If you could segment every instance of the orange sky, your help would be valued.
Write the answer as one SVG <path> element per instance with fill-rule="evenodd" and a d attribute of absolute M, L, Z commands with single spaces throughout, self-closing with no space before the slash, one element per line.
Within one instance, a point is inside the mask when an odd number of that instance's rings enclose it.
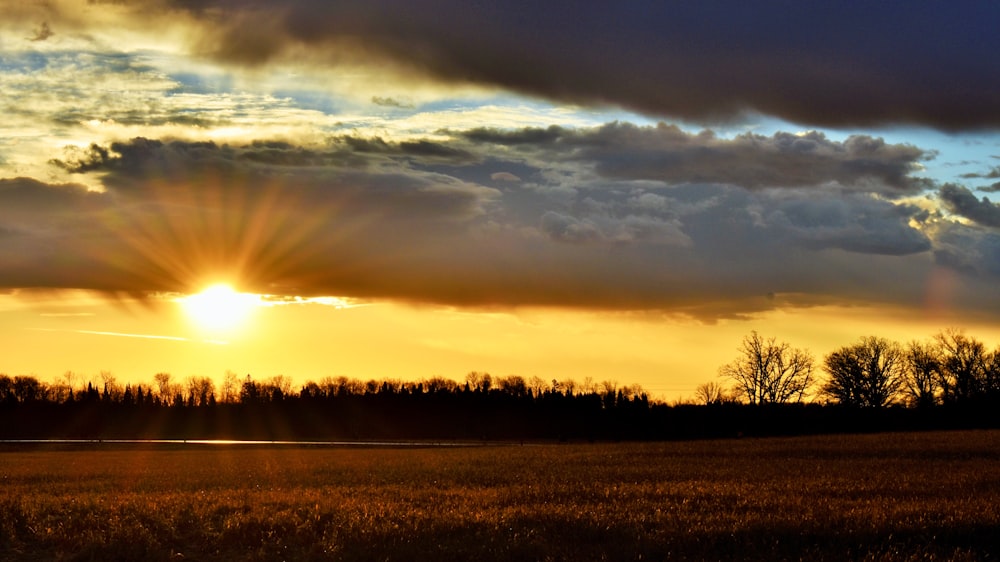
<path fill-rule="evenodd" d="M 697 384 L 715 379 L 718 367 L 734 358 L 741 338 L 753 329 L 811 350 L 818 359 L 839 345 L 851 344 L 862 335 L 875 334 L 903 341 L 926 339 L 951 324 L 948 316 L 864 308 L 823 307 L 765 314 L 753 320 L 728 320 L 710 324 L 649 314 L 533 309 L 483 312 L 446 307 L 380 303 L 341 309 L 314 303 L 255 309 L 237 329 L 209 330 L 195 324 L 180 304 L 169 300 L 152 306 L 108 302 L 85 295 L 46 296 L 28 302 L 8 296 L 0 299 L 0 336 L 4 340 L 6 373 L 35 375 L 52 382 L 71 369 L 84 381 L 101 382 L 100 371 L 111 371 L 120 382 L 151 384 L 155 373 L 169 372 L 179 381 L 193 375 L 210 376 L 219 381 L 227 370 L 264 379 L 282 373 L 298 384 L 328 376 L 413 380 L 438 376 L 460 380 L 471 370 L 530 378 L 616 381 L 622 385 L 640 384 L 655 398 L 671 401 L 691 397 Z M 990 342 L 1000 342 L 1000 330 L 988 323 L 964 325 L 974 335 Z"/>

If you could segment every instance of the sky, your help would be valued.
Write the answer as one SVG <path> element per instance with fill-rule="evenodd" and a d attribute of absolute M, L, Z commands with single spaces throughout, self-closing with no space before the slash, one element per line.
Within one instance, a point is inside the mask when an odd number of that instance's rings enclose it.
<path fill-rule="evenodd" d="M 956 326 L 994 346 L 1000 342 L 1000 69 L 1000 8 L 991 3 L 826 2 L 573 3 L 479 2 L 172 0 L 0 1 L 0 371 L 54 380 L 73 370 L 84 381 L 110 371 L 120 382 L 151 383 L 154 373 L 221 378 L 227 370 L 262 378 L 283 374 L 298 383 L 330 376 L 414 380 L 436 376 L 462 380 L 468 372 L 640 384 L 655 398 L 675 401 L 716 376 L 751 329 L 822 356 L 869 334 L 910 342 Z M 191 298 L 219 282 L 244 295 L 216 290 Z"/>

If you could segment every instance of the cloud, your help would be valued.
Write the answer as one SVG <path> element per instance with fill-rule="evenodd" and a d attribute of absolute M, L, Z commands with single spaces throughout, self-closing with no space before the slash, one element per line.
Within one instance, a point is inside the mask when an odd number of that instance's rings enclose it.
<path fill-rule="evenodd" d="M 866 196 L 849 195 L 841 197 L 830 196 L 818 197 L 805 195 L 793 198 L 779 197 L 772 204 L 773 209 L 767 219 L 774 229 L 782 230 L 798 244 L 811 248 L 822 249 L 832 248 L 865 254 L 906 255 L 929 251 L 932 243 L 924 233 L 910 226 L 909 220 L 921 214 L 919 209 L 904 205 L 896 205 Z"/>
<path fill-rule="evenodd" d="M 965 288 L 971 294 L 966 296 L 970 302 L 980 297 L 987 308 L 996 306 L 997 296 L 994 283 L 1000 278 L 1000 233 L 973 225 L 965 225 L 949 222 L 943 222 L 936 225 L 933 234 L 936 242 L 934 256 L 937 263 L 964 273 L 970 277 L 981 280 L 994 288 L 993 292 L 986 291 L 985 294 Z"/>
<path fill-rule="evenodd" d="M 717 137 L 710 129 L 690 134 L 673 125 L 661 124 L 648 128 L 625 123 L 611 123 L 601 127 L 586 129 L 567 129 L 555 126 L 544 129 L 531 128 L 515 130 L 475 129 L 458 133 L 472 143 L 524 152 L 535 151 L 547 158 L 588 163 L 603 177 L 631 180 L 654 180 L 670 184 L 691 183 L 715 183 L 735 185 L 750 189 L 817 186 L 834 183 L 859 190 L 901 194 L 914 193 L 929 188 L 929 182 L 914 175 L 921 161 L 932 158 L 933 154 L 911 145 L 886 143 L 883 139 L 864 135 L 854 135 L 841 142 L 829 140 L 824 134 L 813 131 L 801 134 L 778 132 L 769 137 L 748 133 L 729 139 Z"/>
<path fill-rule="evenodd" d="M 411 103 L 403 102 L 392 97 L 372 96 L 371 98 L 371 102 L 376 105 L 385 107 L 404 108 L 412 109 L 415 106 Z"/>
<path fill-rule="evenodd" d="M 970 173 L 962 174 L 961 177 L 967 179 L 983 178 L 988 179 L 1000 179 L 1000 167 L 992 167 L 990 171 L 985 173 Z"/>
<path fill-rule="evenodd" d="M 554 240 L 573 243 L 585 243 L 600 239 L 601 235 L 597 227 L 592 223 L 552 211 L 547 211 L 541 218 L 541 229 Z"/>
<path fill-rule="evenodd" d="M 805 125 L 838 127 L 906 123 L 951 130 L 991 128 L 1000 125 L 1000 64 L 994 56 L 1000 41 L 992 27 L 1000 9 L 989 3 L 964 4 L 945 11 L 930 5 L 901 8 L 894 3 L 766 4 L 750 6 L 739 1 L 652 5 L 629 0 L 611 5 L 594 2 L 544 5 L 518 0 L 496 5 L 440 0 L 417 4 L 398 0 L 373 0 L 360 5 L 311 0 L 293 0 L 277 5 L 259 0 L 140 0 L 125 2 L 57 0 L 37 3 L 7 2 L 1 28 L 35 46 L 58 42 L 66 50 L 94 52 L 107 45 L 126 45 L 131 53 L 148 49 L 184 54 L 258 72 L 270 65 L 293 66 L 300 70 L 330 69 L 343 78 L 346 71 L 377 76 L 376 82 L 425 87 L 432 80 L 455 88 L 473 86 L 496 88 L 587 106 L 618 106 L 657 116 L 669 116 L 703 123 L 758 112 Z M 373 98 L 370 90 L 360 99 L 388 107 L 401 99 L 383 90 Z"/>
<path fill-rule="evenodd" d="M 658 4 L 631 2 L 540 5 L 519 0 L 496 5 L 440 0 L 417 4 L 395 0 L 376 0 L 359 5 L 310 0 L 286 2 L 279 8 L 257 1 L 173 2 L 172 11 L 185 13 L 203 26 L 196 48 L 221 60 L 254 67 L 295 56 L 319 58 L 329 65 L 380 63 L 385 72 L 430 76 L 457 84 L 483 84 L 572 103 L 613 104 L 654 115 L 666 115 L 699 121 L 730 118 L 751 110 L 799 123 L 836 127 L 907 122 L 946 129 L 973 129 L 1000 125 L 1000 63 L 993 54 L 1000 49 L 1000 39 L 991 25 L 1000 17 L 997 7 L 986 2 L 942 11 L 933 5 L 900 7 L 894 3 L 748 4 L 732 0 L 712 3 Z"/>
<path fill-rule="evenodd" d="M 497 172 L 490 175 L 490 179 L 495 181 L 510 182 L 520 182 L 523 180 L 516 175 L 509 172 Z"/>
<path fill-rule="evenodd" d="M 399 141 L 342 134 L 312 145 L 268 138 L 237 144 L 142 138 L 93 146 L 52 160 L 64 170 L 100 184 L 104 192 L 93 192 L 75 184 L 51 184 L 27 178 L 2 180 L 0 191 L 0 286 L 90 288 L 111 292 L 185 291 L 214 277 L 229 276 L 249 290 L 276 295 L 375 298 L 465 306 L 560 306 L 600 309 L 656 309 L 710 320 L 744 315 L 794 303 L 864 302 L 919 303 L 928 271 L 952 250 L 927 234 L 928 212 L 897 197 L 917 189 L 911 166 L 924 152 L 863 137 L 838 143 L 817 135 L 721 138 L 709 133 L 689 134 L 667 127 L 635 127 L 612 124 L 592 129 L 469 130 Z M 713 172 L 721 161 L 744 167 L 756 160 L 761 168 L 745 183 L 730 172 Z M 972 277 L 983 276 L 992 265 L 970 270 L 965 261 L 994 258 L 986 251 L 951 261 Z M 682 163 L 677 169 L 655 165 L 656 158 Z M 794 166 L 766 155 L 786 151 Z M 862 176 L 852 171 L 858 167 L 877 171 Z"/>
<path fill-rule="evenodd" d="M 95 285 L 93 264 L 97 247 L 111 245 L 104 232 L 93 228 L 89 218 L 109 212 L 111 207 L 106 197 L 86 190 L 83 186 L 74 184 L 49 184 L 29 178 L 0 179 L 0 237 L 4 237 L 4 244 L 0 244 L 0 285 L 5 287 L 50 288 L 90 287 Z"/>
<path fill-rule="evenodd" d="M 363 171 L 337 160 L 337 150 L 321 152 L 279 143 L 266 142 L 232 146 L 139 138 L 105 148 L 93 147 L 86 158 L 61 164 L 75 172 L 100 173 L 107 192 L 89 195 L 102 203 L 96 211 L 77 205 L 75 221 L 63 224 L 54 220 L 57 215 L 35 217 L 35 221 L 65 241 L 53 259 L 22 264 L 22 268 L 8 268 L 0 276 L 3 285 L 20 284 L 27 275 L 15 276 L 17 270 L 52 278 L 34 284 L 132 291 L 192 290 L 213 276 L 230 276 L 262 292 L 296 294 L 298 290 L 313 294 L 321 286 L 327 294 L 338 289 L 351 293 L 367 277 L 393 274 L 379 263 L 384 255 L 394 255 L 393 260 L 418 260 L 424 248 L 444 247 L 450 237 L 462 234 L 461 225 L 482 215 L 496 196 L 495 190 L 434 173 L 410 170 L 385 162 Z M 89 265 L 89 273 L 71 273 L 47 266 L 74 254 Z M 29 186 L 37 195 L 11 194 L 20 201 L 40 200 L 57 188 L 34 182 Z M 336 279 L 346 270 L 358 277 L 343 285 L 313 285 L 313 278 Z M 43 239 L 41 234 L 10 247 L 12 256 Z M 53 211 L 70 198 L 64 194 L 48 208 Z M 31 220 L 21 212 L 19 220 Z"/>
<path fill-rule="evenodd" d="M 1000 228 L 1000 207 L 985 197 L 979 199 L 967 188 L 954 184 L 946 184 L 940 188 L 938 194 L 947 209 L 951 212 L 968 219 L 980 225 L 995 228 Z"/>
<path fill-rule="evenodd" d="M 39 41 L 43 41 L 49 38 L 54 34 L 49 26 L 48 22 L 42 22 L 40 26 L 35 30 L 33 35 L 28 39 L 33 42 Z"/>

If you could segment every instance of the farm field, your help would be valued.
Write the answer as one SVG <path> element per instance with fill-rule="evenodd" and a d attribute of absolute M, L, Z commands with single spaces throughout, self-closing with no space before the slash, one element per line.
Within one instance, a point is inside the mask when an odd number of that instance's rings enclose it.
<path fill-rule="evenodd" d="M 463 448 L 176 447 L 0 447 L 0 560 L 224 560 L 651 560 L 674 559 L 979 560 L 1000 558 L 1000 431 L 973 431 L 655 443 L 494 445 Z"/>

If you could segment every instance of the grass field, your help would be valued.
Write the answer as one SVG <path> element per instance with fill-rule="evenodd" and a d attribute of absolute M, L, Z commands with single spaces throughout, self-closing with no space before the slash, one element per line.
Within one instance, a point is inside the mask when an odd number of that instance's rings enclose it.
<path fill-rule="evenodd" d="M 993 559 L 1000 557 L 1000 432 L 971 432 L 729 440 L 675 443 L 543 445 L 389 449 L 204 447 L 7 450 L 0 451 L 0 560 L 220 560 L 224 559 L 465 560 L 862 559 L 878 560 Z"/>

